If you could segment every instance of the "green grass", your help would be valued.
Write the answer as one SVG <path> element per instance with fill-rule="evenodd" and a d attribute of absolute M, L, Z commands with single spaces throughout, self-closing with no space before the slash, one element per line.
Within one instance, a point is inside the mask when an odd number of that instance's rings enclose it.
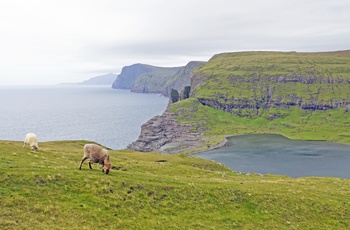
<path fill-rule="evenodd" d="M 245 52 L 225 53 L 216 55 L 207 63 L 196 70 L 196 73 L 205 73 L 211 75 L 223 75 L 234 74 L 248 76 L 257 73 L 270 75 L 279 74 L 293 74 L 314 75 L 320 73 L 325 75 L 330 74 L 335 75 L 343 75 L 350 76 L 350 68 L 349 64 L 350 60 L 350 51 L 341 51 L 339 52 L 308 53 L 292 52 Z"/>
<path fill-rule="evenodd" d="M 112 163 L 116 167 L 107 175 L 102 173 L 99 166 L 93 164 L 93 170 L 89 170 L 86 162 L 81 170 L 77 170 L 83 153 L 82 148 L 86 141 L 68 141 L 40 143 L 40 152 L 32 152 L 28 149 L 22 149 L 22 142 L 0 141 L 0 229 L 172 229 L 230 229 L 234 228 L 245 229 L 288 229 L 292 228 L 303 229 L 347 229 L 350 224 L 350 180 L 334 178 L 307 178 L 293 179 L 285 176 L 269 175 L 243 174 L 231 171 L 226 167 L 214 162 L 193 157 L 186 154 L 172 155 L 165 155 L 154 153 L 144 153 L 129 151 L 110 151 Z"/>
<path fill-rule="evenodd" d="M 197 97 L 214 98 L 221 94 L 227 98 L 243 98 L 252 99 L 254 94 L 254 87 L 256 88 L 255 93 L 260 98 L 264 87 L 269 86 L 273 87 L 274 91 L 273 98 L 282 97 L 285 101 L 290 100 L 289 96 L 295 94 L 305 102 L 316 96 L 319 103 L 327 103 L 333 99 L 346 100 L 350 100 L 350 87 L 348 81 L 350 80 L 350 51 L 340 51 L 342 52 L 308 53 L 286 52 L 247 52 L 227 53 L 216 55 L 204 65 L 195 70 L 195 74 L 206 80 L 200 86 L 194 89 L 193 96 Z M 304 84 L 291 82 L 285 83 L 276 83 L 277 77 L 295 78 L 292 76 L 303 76 L 304 79 L 313 78 L 317 79 L 315 83 L 311 84 Z M 333 84 L 328 84 L 328 80 L 334 80 Z M 346 84 L 338 82 L 347 82 Z"/>
<path fill-rule="evenodd" d="M 225 112 L 221 110 L 216 110 L 208 106 L 204 106 L 195 98 L 191 98 L 171 105 L 170 110 L 174 112 L 177 116 L 178 122 L 192 124 L 194 129 L 199 128 L 203 131 L 206 138 L 202 149 L 196 150 L 203 150 L 209 147 L 213 147 L 223 141 L 224 136 L 240 134 L 263 133 L 271 133 L 280 134 L 293 139 L 308 140 L 321 140 L 344 143 L 350 144 L 350 126 L 349 113 L 344 111 L 343 109 L 311 112 L 313 111 L 303 110 L 297 107 L 292 107 L 288 110 L 276 109 L 271 109 L 268 111 L 262 111 L 259 116 L 247 117 L 237 116 L 231 113 Z M 272 120 L 269 119 L 276 114 L 280 117 Z"/>
<path fill-rule="evenodd" d="M 172 105 L 169 109 L 176 113 L 178 122 L 191 124 L 196 129 L 200 129 L 204 136 L 203 147 L 196 150 L 202 150 L 214 146 L 223 141 L 225 135 L 257 133 L 272 133 L 281 134 L 290 138 L 304 140 L 323 140 L 350 144 L 350 112 L 344 112 L 349 109 L 350 97 L 350 51 L 341 51 L 339 52 L 307 53 L 287 52 L 248 52 L 226 53 L 216 55 L 205 64 L 195 70 L 192 80 L 193 87 L 192 92 L 192 98 Z M 198 102 L 197 98 L 210 100 L 223 108 L 235 105 L 235 109 L 217 110 L 208 106 L 203 106 Z M 309 105 L 332 105 L 334 109 L 322 110 L 302 110 L 302 106 Z M 301 81 L 291 81 L 296 79 L 304 79 Z M 288 103 L 296 105 L 297 106 L 287 106 Z M 308 79 L 315 80 L 308 84 Z"/>

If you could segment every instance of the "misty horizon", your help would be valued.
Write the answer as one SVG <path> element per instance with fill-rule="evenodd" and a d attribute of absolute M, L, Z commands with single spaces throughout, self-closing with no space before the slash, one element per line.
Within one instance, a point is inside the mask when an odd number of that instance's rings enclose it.
<path fill-rule="evenodd" d="M 137 63 L 143 63 L 156 66 L 182 66 L 191 61 L 207 61 L 215 54 L 226 52 L 249 51 L 274 51 L 323 52 L 350 49 L 348 42 L 350 38 L 350 15 L 348 11 L 350 2 L 343 0 L 310 2 L 312 1 L 290 0 L 283 1 L 271 0 L 262 2 L 255 0 L 241 1 L 221 0 L 213 1 L 205 0 L 183 1 L 149 1 L 145 4 L 139 0 L 123 2 L 110 0 L 96 1 L 45 1 L 37 0 L 29 1 L 0 1 L 0 44 L 1 54 L 0 85 L 49 85 L 67 82 L 77 82 L 108 73 L 120 73 L 122 67 Z"/>

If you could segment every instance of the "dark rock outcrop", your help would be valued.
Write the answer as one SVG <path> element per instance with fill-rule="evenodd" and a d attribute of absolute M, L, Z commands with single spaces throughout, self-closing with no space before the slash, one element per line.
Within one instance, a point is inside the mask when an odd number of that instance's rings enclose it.
<path fill-rule="evenodd" d="M 171 89 L 169 99 L 169 103 L 177 103 L 175 102 L 179 101 L 180 97 L 178 91 L 174 89 Z"/>
<path fill-rule="evenodd" d="M 276 108 L 288 109 L 292 106 L 297 106 L 302 109 L 315 111 L 316 110 L 320 110 L 337 109 L 342 108 L 350 105 L 350 101 L 340 101 L 336 100 L 325 103 L 316 103 L 311 101 L 309 102 L 303 102 L 302 97 L 297 101 L 292 101 L 280 102 L 272 100 L 268 103 L 263 100 L 259 100 L 253 101 L 255 100 L 241 99 L 233 99 L 226 102 L 222 102 L 218 99 L 202 98 L 198 98 L 198 101 L 205 106 L 209 106 L 215 109 L 219 109 L 228 112 L 234 112 L 235 109 L 250 109 L 254 110 Z"/>
<path fill-rule="evenodd" d="M 202 137 L 200 132 L 194 132 L 192 126 L 188 124 L 179 124 L 175 118 L 175 114 L 166 110 L 162 115 L 153 117 L 153 118 L 141 126 L 141 133 L 137 141 L 134 142 L 127 147 L 127 149 L 145 152 L 154 151 L 162 152 L 171 153 L 185 152 L 195 148 L 201 146 L 201 142 Z"/>
<path fill-rule="evenodd" d="M 183 90 L 181 92 L 180 100 L 184 100 L 190 97 L 191 87 L 189 86 L 185 86 Z"/>

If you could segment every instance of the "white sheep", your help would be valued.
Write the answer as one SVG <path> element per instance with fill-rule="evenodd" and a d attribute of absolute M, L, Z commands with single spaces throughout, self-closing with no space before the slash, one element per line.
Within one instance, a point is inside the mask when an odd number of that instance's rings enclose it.
<path fill-rule="evenodd" d="M 38 141 L 37 136 L 33 133 L 28 133 L 25 138 L 23 148 L 28 144 L 31 148 L 33 151 L 37 151 L 39 149 L 38 146 Z"/>

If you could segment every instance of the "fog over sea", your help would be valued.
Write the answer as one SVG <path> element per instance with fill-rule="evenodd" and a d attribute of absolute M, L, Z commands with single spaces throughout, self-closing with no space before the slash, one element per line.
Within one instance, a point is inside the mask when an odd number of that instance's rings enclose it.
<path fill-rule="evenodd" d="M 26 133 L 32 132 L 37 134 L 39 142 L 59 140 L 90 140 L 101 144 L 113 149 L 125 149 L 129 144 L 137 139 L 141 130 L 141 125 L 156 115 L 162 114 L 165 110 L 169 99 L 156 94 L 144 94 L 132 93 L 127 90 L 119 90 L 113 89 L 109 86 L 99 86 L 61 85 L 59 86 L 22 86 L 24 87 L 4 86 L 0 86 L 0 140 L 8 140 L 23 141 Z"/>

